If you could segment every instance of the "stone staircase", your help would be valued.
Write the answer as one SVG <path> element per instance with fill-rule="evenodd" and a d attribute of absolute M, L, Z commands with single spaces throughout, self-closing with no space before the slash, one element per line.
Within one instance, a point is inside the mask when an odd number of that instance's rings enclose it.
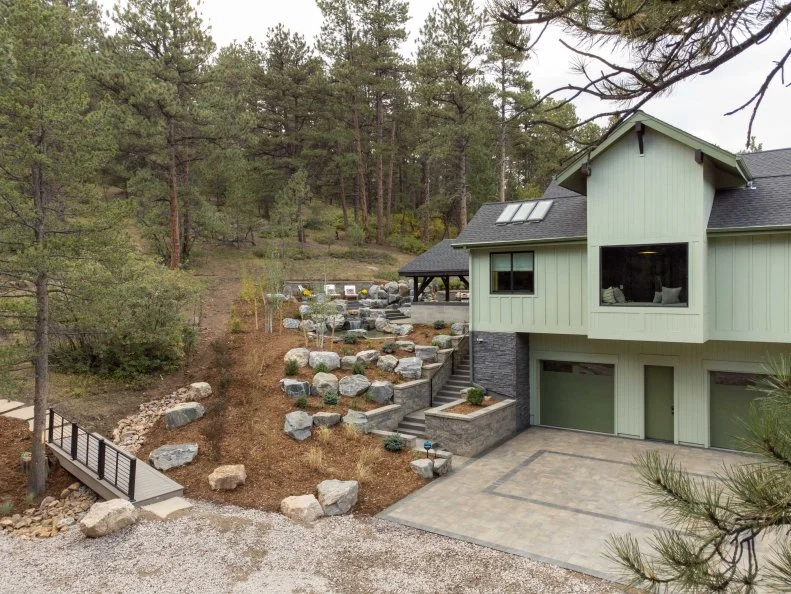
<path fill-rule="evenodd" d="M 409 318 L 403 314 L 398 310 L 385 310 L 385 317 L 388 321 L 397 323 L 408 322 L 411 320 Z"/>
<path fill-rule="evenodd" d="M 456 365 L 453 375 L 449 377 L 441 389 L 433 399 L 433 406 L 435 407 L 447 404 L 458 399 L 460 390 L 471 386 L 470 377 L 471 370 L 469 356 Z M 397 428 L 397 432 L 414 436 L 420 439 L 426 439 L 425 412 L 426 408 L 406 415 Z"/>

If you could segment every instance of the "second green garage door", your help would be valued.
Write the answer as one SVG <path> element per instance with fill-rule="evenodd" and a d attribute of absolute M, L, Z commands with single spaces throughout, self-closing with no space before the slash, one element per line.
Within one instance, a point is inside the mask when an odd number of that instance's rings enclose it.
<path fill-rule="evenodd" d="M 540 370 L 540 425 L 590 431 L 614 434 L 614 365 L 578 362 L 550 361 L 541 361 Z"/>
<path fill-rule="evenodd" d="M 750 417 L 750 405 L 760 393 L 750 388 L 760 376 L 752 374 L 712 371 L 710 375 L 710 447 L 729 449 L 742 450 L 746 448 L 743 439 L 749 437 L 750 433 L 745 423 Z"/>

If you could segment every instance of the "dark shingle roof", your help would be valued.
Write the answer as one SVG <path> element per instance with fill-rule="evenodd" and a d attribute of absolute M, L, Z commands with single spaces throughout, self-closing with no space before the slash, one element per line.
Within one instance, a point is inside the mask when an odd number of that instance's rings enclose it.
<path fill-rule="evenodd" d="M 504 243 L 536 241 L 546 241 L 554 239 L 585 238 L 587 232 L 586 197 L 574 193 L 555 186 L 560 190 L 545 193 L 545 198 L 553 198 L 554 202 L 544 221 L 500 225 L 494 224 L 506 205 L 500 202 L 484 204 L 454 243 L 463 245 L 481 243 Z M 561 191 L 567 192 L 566 197 L 560 197 Z"/>
<path fill-rule="evenodd" d="M 791 227 L 791 148 L 742 155 L 754 177 L 753 188 L 741 188 L 717 191 L 709 219 L 708 227 L 710 231 L 767 227 Z"/>
<path fill-rule="evenodd" d="M 456 240 L 447 239 L 440 242 L 404 266 L 398 273 L 403 276 L 432 276 L 449 275 L 454 276 L 458 274 L 467 275 L 469 266 L 467 250 L 455 249 L 451 246 Z"/>

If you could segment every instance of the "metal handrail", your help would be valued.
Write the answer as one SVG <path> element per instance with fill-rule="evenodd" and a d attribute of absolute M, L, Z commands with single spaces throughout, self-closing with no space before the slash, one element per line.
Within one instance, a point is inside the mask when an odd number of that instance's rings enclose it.
<path fill-rule="evenodd" d="M 109 483 L 134 502 L 135 493 L 136 465 L 137 459 L 118 448 L 104 439 L 79 427 L 77 423 L 68 420 L 53 409 L 49 408 L 49 425 L 47 437 L 48 442 L 70 456 L 72 460 L 79 462 L 96 474 L 98 479 Z M 70 426 L 71 432 L 67 437 L 69 441 L 68 447 L 64 447 L 64 426 Z M 55 434 L 56 424 L 59 429 L 59 434 Z M 80 448 L 80 443 L 84 444 L 84 452 Z"/>

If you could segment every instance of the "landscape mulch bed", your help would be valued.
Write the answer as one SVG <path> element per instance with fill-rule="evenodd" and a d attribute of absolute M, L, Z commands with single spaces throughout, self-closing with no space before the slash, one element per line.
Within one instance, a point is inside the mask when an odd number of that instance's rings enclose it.
<path fill-rule="evenodd" d="M 31 451 L 32 445 L 32 434 L 29 430 L 27 421 L 4 417 L 0 417 L 0 504 L 11 503 L 13 507 L 9 514 L 20 513 L 31 507 L 37 506 L 41 499 L 48 495 L 58 497 L 63 490 L 76 480 L 59 466 L 51 454 L 52 468 L 48 477 L 46 492 L 40 496 L 31 500 L 27 498 L 27 476 L 20 467 L 20 454 L 25 451 Z"/>
<path fill-rule="evenodd" d="M 468 402 L 464 402 L 444 410 L 443 412 L 458 414 L 463 414 L 465 415 L 477 412 L 489 406 L 498 402 L 497 400 L 492 399 L 490 400 L 484 400 L 481 405 L 474 405 Z"/>
<path fill-rule="evenodd" d="M 379 437 L 368 435 L 349 436 L 342 425 L 331 428 L 329 442 L 323 443 L 315 430 L 309 439 L 299 442 L 283 433 L 284 415 L 296 409 L 293 401 L 280 390 L 279 383 L 284 371 L 283 356 L 288 349 L 305 345 L 300 333 L 286 331 L 272 335 L 254 331 L 249 319 L 245 319 L 246 331 L 229 337 L 233 381 L 224 400 L 217 389 L 218 369 L 210 369 L 208 380 L 215 388 L 213 395 L 205 401 L 206 413 L 202 419 L 183 427 L 167 431 L 161 419 L 152 430 L 138 456 L 145 460 L 153 449 L 165 444 L 196 442 L 200 449 L 195 461 L 186 466 L 169 470 L 165 473 L 184 486 L 186 496 L 272 511 L 278 510 L 282 499 L 288 496 L 315 493 L 316 485 L 324 479 L 358 480 L 358 465 L 361 455 L 378 458 L 367 465 L 370 475 L 360 486 L 359 501 L 355 514 L 374 515 L 426 483 L 410 469 L 411 451 L 392 453 L 385 450 Z M 208 476 L 219 464 L 245 464 L 247 475 L 246 484 L 230 492 L 214 492 L 209 487 Z M 310 398 L 308 412 L 335 410 L 343 414 L 351 407 L 351 399 L 343 397 L 339 405 L 331 407 L 321 404 L 318 398 Z M 323 469 L 313 469 L 308 463 L 307 456 L 311 448 L 320 448 L 323 459 Z M 393 375 L 369 368 L 366 374 L 369 378 L 393 379 Z M 377 407 L 360 396 L 354 404 L 363 410 Z M 299 378 L 313 379 L 311 370 L 300 370 Z M 337 377 L 348 375 L 350 371 L 333 370 Z M 338 353 L 341 345 L 333 345 Z"/>

